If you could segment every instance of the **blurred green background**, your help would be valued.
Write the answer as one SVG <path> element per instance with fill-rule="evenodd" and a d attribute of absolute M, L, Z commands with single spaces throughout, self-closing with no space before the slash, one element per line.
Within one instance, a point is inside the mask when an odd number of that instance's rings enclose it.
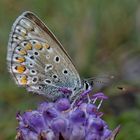
<path fill-rule="evenodd" d="M 103 74 L 115 75 L 115 78 L 106 87 L 102 88 L 105 94 L 109 96 L 109 100 L 104 102 L 101 110 L 105 113 L 104 118 L 109 125 L 110 129 L 114 129 L 120 123 L 122 127 L 117 139 L 118 140 L 140 140 L 140 86 L 139 88 L 140 82 L 140 1 L 136 0 L 68 0 L 28 0 L 1 0 L 0 3 L 0 77 L 0 140 L 10 140 L 15 138 L 17 125 L 16 116 L 16 112 L 19 110 L 24 111 L 30 109 L 35 109 L 38 103 L 43 101 L 45 99 L 36 95 L 28 94 L 25 89 L 19 88 L 16 86 L 7 70 L 6 60 L 7 46 L 10 31 L 13 23 L 18 16 L 24 11 L 29 10 L 37 14 L 54 33 L 68 52 L 82 77 L 87 77 L 105 75 Z M 124 88 L 120 91 L 117 87 Z"/>

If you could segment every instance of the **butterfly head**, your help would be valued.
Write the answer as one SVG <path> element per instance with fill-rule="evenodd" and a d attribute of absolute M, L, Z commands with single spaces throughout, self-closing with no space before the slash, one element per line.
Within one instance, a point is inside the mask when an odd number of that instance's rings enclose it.
<path fill-rule="evenodd" d="M 83 80 L 83 86 L 84 90 L 91 90 L 93 87 L 93 80 L 89 80 L 85 79 L 87 80 Z"/>

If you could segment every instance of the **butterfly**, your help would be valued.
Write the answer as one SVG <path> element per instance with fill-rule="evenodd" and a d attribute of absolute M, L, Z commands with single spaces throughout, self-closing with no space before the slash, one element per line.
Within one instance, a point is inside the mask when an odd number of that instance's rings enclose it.
<path fill-rule="evenodd" d="M 40 94 L 46 96 L 48 100 L 55 100 L 60 97 L 67 97 L 71 99 L 76 98 L 79 94 L 88 89 L 92 89 L 93 85 L 93 79 L 86 80 L 81 79 L 71 59 L 61 44 L 55 36 L 43 22 L 34 14 L 32 12 L 26 11 L 21 15 L 17 18 L 13 25 L 11 33 L 9 38 L 7 58 L 8 64 L 8 68 L 17 85 L 24 87 L 29 91 Z"/>

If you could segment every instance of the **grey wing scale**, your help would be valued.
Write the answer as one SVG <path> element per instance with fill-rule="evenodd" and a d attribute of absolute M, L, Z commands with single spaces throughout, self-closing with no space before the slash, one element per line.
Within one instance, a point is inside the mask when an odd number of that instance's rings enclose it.
<path fill-rule="evenodd" d="M 51 99 L 55 99 L 64 93 L 59 89 L 66 89 L 69 91 L 74 92 L 74 88 L 81 88 L 81 80 L 78 73 L 73 64 L 71 60 L 60 43 L 47 27 L 33 14 L 30 12 L 24 12 L 21 16 L 17 18 L 17 19 L 13 25 L 12 30 L 10 36 L 8 47 L 8 53 L 7 57 L 8 63 L 8 67 L 10 72 L 13 76 L 16 83 L 20 86 L 26 87 L 28 91 L 31 91 L 36 93 L 45 95 Z"/>

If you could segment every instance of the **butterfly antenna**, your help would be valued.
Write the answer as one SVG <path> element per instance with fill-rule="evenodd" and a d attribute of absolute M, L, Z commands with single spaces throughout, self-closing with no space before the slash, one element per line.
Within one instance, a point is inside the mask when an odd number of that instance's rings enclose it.
<path fill-rule="evenodd" d="M 98 77 L 101 78 L 106 78 L 106 79 L 106 81 L 101 81 L 97 81 L 97 82 L 106 83 L 108 82 L 105 82 L 108 80 L 112 80 L 116 77 L 112 75 L 110 76 Z"/>
<path fill-rule="evenodd" d="M 109 75 L 111 76 L 101 76 L 89 78 L 85 79 L 90 82 L 91 80 L 95 85 L 95 83 L 100 84 L 107 84 L 108 83 L 116 77 L 113 75 Z"/>
<path fill-rule="evenodd" d="M 91 103 L 91 98 L 90 100 L 89 94 L 87 95 L 88 103 Z"/>

